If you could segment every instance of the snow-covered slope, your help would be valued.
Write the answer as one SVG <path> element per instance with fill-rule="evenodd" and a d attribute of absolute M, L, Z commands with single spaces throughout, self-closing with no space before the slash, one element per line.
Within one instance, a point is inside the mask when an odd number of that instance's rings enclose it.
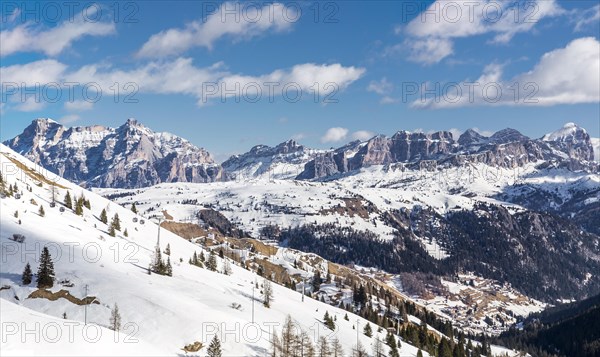
<path fill-rule="evenodd" d="M 75 355 L 98 356 L 165 356 L 173 354 L 166 351 L 162 351 L 155 345 L 149 344 L 130 335 L 133 329 L 129 332 L 117 332 L 95 324 L 84 325 L 81 321 L 59 318 L 35 311 L 13 302 L 3 299 L 0 303 L 0 323 L 2 327 L 2 356 L 56 356 Z"/>
<path fill-rule="evenodd" d="M 274 301 L 270 309 L 252 300 L 254 283 L 264 281 L 251 272 L 232 264 L 233 274 L 228 276 L 187 264 L 194 251 L 200 253 L 202 248 L 161 228 L 160 243 L 163 250 L 169 243 L 173 277 L 147 273 L 158 230 L 158 226 L 146 219 L 143 225 L 141 217 L 97 195 L 41 169 L 6 147 L 0 145 L 0 162 L 6 185 L 17 185 L 19 196 L 5 197 L 0 201 L 2 260 L 0 275 L 0 293 L 3 322 L 28 323 L 37 321 L 51 323 L 66 314 L 67 320 L 76 322 L 74 343 L 59 341 L 47 352 L 65 355 L 81 355 L 94 348 L 99 354 L 117 352 L 121 355 L 131 354 L 129 346 L 123 349 L 103 336 L 101 345 L 89 343 L 79 333 L 86 309 L 63 298 L 55 300 L 28 297 L 36 291 L 35 282 L 26 287 L 21 284 L 21 272 L 28 261 L 36 272 L 41 247 L 47 246 L 53 258 L 57 280 L 50 292 L 55 293 L 63 289 L 75 299 L 83 299 L 86 295 L 95 297 L 95 302 L 87 307 L 87 322 L 104 326 L 108 325 L 111 307 L 117 303 L 123 320 L 122 334 L 139 342 L 132 348 L 144 355 L 181 355 L 183 346 L 199 341 L 206 346 L 215 334 L 220 336 L 225 356 L 264 356 L 270 348 L 270 340 L 273 329 L 279 330 L 289 313 L 300 328 L 311 334 L 311 338 L 322 336 L 339 338 L 347 354 L 358 338 L 368 350 L 374 340 L 356 332 L 352 325 L 364 326 L 368 321 L 355 317 L 346 322 L 342 317 L 347 312 L 309 298 L 301 302 L 301 294 L 274 284 Z M 60 204 L 50 208 L 52 198 L 51 181 L 56 183 L 56 196 L 62 200 L 68 190 L 73 198 L 83 195 L 91 202 L 91 210 L 85 209 L 82 216 L 78 216 L 68 209 L 61 213 Z M 108 227 L 98 219 L 103 208 L 107 210 L 109 218 L 118 213 L 123 231 L 112 237 L 107 233 Z M 2 342 L 3 355 L 17 354 L 29 347 L 12 338 Z M 325 311 L 336 318 L 338 327 L 333 333 L 321 323 Z M 417 349 L 403 342 L 400 355 L 416 355 Z M 22 244 L 10 239 L 13 234 L 23 234 L 26 238 Z M 45 216 L 38 214 L 40 204 L 44 207 Z M 20 338 L 25 332 L 21 328 L 15 338 Z M 241 308 L 232 308 L 232 303 L 240 304 Z M 62 325 L 58 323 L 59 332 L 64 333 Z M 205 355 L 205 347 L 197 354 Z M 217 258 L 220 267 L 224 260 Z M 122 233 L 127 228 L 128 238 Z"/>
<path fill-rule="evenodd" d="M 593 174 L 559 169 L 537 170 L 535 164 L 513 169 L 495 168 L 482 164 L 461 168 L 452 167 L 435 171 L 406 169 L 402 164 L 363 168 L 358 173 L 327 182 L 317 182 L 286 180 L 255 180 L 236 182 L 221 182 L 199 185 L 182 183 L 160 184 L 152 187 L 133 190 L 94 189 L 97 193 L 115 198 L 122 205 L 136 202 L 141 210 L 149 213 L 159 207 L 166 210 L 177 220 L 183 221 L 196 216 L 199 206 L 210 207 L 220 212 L 239 227 L 257 237 L 260 227 L 271 224 L 287 227 L 310 223 L 334 223 L 376 233 L 383 239 L 392 238 L 394 230 L 382 220 L 382 212 L 403 208 L 411 209 L 418 205 L 430 207 L 442 214 L 457 209 L 471 209 L 476 202 L 496 203 L 522 210 L 523 206 L 510 203 L 513 185 L 536 187 L 561 194 L 563 199 L 571 197 L 580 191 L 600 189 L 600 176 Z M 353 214 L 348 198 L 364 206 L 374 205 L 378 211 L 365 214 Z"/>

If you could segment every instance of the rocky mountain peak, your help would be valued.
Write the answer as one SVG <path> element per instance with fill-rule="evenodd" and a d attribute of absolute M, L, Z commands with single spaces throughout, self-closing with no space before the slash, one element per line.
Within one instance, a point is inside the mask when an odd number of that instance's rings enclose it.
<path fill-rule="evenodd" d="M 594 160 L 594 148 L 590 137 L 586 130 L 580 127 L 576 123 L 568 122 L 561 128 L 551 133 L 545 135 L 540 139 L 545 142 L 546 142 L 554 148 L 563 152 L 566 152 L 571 158 L 592 161 Z"/>
<path fill-rule="evenodd" d="M 463 133 L 461 134 L 457 141 L 459 145 L 464 146 L 469 146 L 477 144 L 481 144 L 485 142 L 488 138 L 482 135 L 476 131 L 472 129 L 468 129 Z"/>
<path fill-rule="evenodd" d="M 490 142 L 497 144 L 503 144 L 513 142 L 527 141 L 529 138 L 518 131 L 518 130 L 510 128 L 506 128 L 496 132 L 489 138 Z"/>
<path fill-rule="evenodd" d="M 304 148 L 305 147 L 299 144 L 293 139 L 289 139 L 289 140 L 279 144 L 275 147 L 276 152 L 279 154 L 286 154 L 303 150 Z"/>
<path fill-rule="evenodd" d="M 214 161 L 208 152 L 175 135 L 167 133 L 156 133 L 133 119 L 129 119 L 118 128 L 108 128 L 100 126 L 76 127 L 68 128 L 49 119 L 36 119 L 19 135 L 4 144 L 38 164 L 68 179 L 87 186 L 97 187 L 134 188 L 148 186 L 163 182 L 208 182 L 223 179 L 223 170 Z"/>
<path fill-rule="evenodd" d="M 567 141 L 576 142 L 587 141 L 589 138 L 587 131 L 576 124 L 571 122 L 567 123 L 561 128 L 553 132 L 547 134 L 542 137 L 542 140 L 547 141 Z"/>

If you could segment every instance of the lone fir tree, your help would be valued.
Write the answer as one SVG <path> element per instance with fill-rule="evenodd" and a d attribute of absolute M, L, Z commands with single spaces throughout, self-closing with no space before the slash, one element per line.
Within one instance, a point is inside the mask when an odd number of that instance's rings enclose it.
<path fill-rule="evenodd" d="M 106 210 L 107 209 L 103 209 L 100 215 L 100 220 L 102 223 L 107 224 L 108 220 Z"/>
<path fill-rule="evenodd" d="M 27 263 L 24 269 L 22 276 L 22 281 L 23 285 L 27 285 L 31 283 L 32 281 L 33 276 L 32 275 L 32 271 L 29 263 Z"/>
<path fill-rule="evenodd" d="M 83 198 L 81 197 L 77 199 L 75 205 L 75 214 L 80 216 L 83 215 L 83 203 L 84 205 Z"/>
<path fill-rule="evenodd" d="M 136 202 L 132 203 L 131 207 L 131 211 L 136 214 L 138 213 L 138 211 L 136 207 L 135 203 Z"/>
<path fill-rule="evenodd" d="M 368 323 L 365 326 L 363 331 L 365 336 L 370 337 L 372 337 L 373 333 L 372 330 L 370 323 Z"/>
<path fill-rule="evenodd" d="M 54 276 L 54 266 L 48 248 L 44 247 L 42 251 L 40 259 L 40 263 L 37 274 L 37 287 L 42 289 L 46 288 L 50 288 L 53 286 Z"/>
<path fill-rule="evenodd" d="M 67 208 L 72 209 L 72 199 L 69 191 L 67 191 L 67 192 L 64 199 L 64 203 Z"/>
<path fill-rule="evenodd" d="M 112 220 L 111 225 L 112 226 L 113 226 L 115 230 L 120 231 L 121 229 L 120 221 L 119 217 L 117 213 L 116 212 Z"/>
<path fill-rule="evenodd" d="M 222 357 L 221 344 L 217 336 L 215 335 L 210 344 L 207 350 L 207 356 L 210 357 Z"/>
<path fill-rule="evenodd" d="M 112 310 L 111 311 L 111 315 L 109 321 L 109 328 L 114 331 L 119 331 L 121 328 L 121 318 L 119 310 L 117 304 L 115 303 Z"/>
<path fill-rule="evenodd" d="M 149 271 L 157 274 L 162 275 L 172 276 L 172 266 L 170 260 L 168 256 L 166 262 L 163 260 L 161 250 L 159 245 L 157 243 L 155 250 L 151 263 L 149 267 Z"/>
<path fill-rule="evenodd" d="M 213 250 L 212 252 L 211 250 L 208 261 L 206 265 L 208 269 L 212 271 L 216 271 L 217 269 L 217 264 L 216 255 Z"/>
<path fill-rule="evenodd" d="M 262 291 L 263 297 L 263 305 L 269 309 L 273 300 L 273 289 L 270 281 L 265 279 L 263 285 L 263 293 Z"/>

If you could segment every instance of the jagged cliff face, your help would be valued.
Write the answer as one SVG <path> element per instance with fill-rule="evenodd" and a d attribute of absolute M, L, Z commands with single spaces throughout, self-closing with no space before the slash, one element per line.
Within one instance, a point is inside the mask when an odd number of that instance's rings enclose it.
<path fill-rule="evenodd" d="M 68 128 L 49 119 L 36 119 L 19 135 L 5 144 L 36 163 L 68 179 L 90 187 L 136 188 L 148 186 L 164 182 L 210 182 L 224 179 L 223 171 L 220 165 L 216 164 L 208 152 L 191 144 L 186 140 L 168 133 L 156 133 L 132 119 L 128 120 L 125 124 L 117 128 L 110 128 L 98 126 Z"/>
<path fill-rule="evenodd" d="M 488 138 L 472 130 L 467 130 L 456 141 L 450 132 L 442 131 L 429 134 L 399 131 L 390 138 L 382 135 L 377 136 L 364 143 L 356 153 L 347 154 L 355 149 L 346 147 L 317 155 L 312 161 L 308 162 L 298 179 L 320 179 L 374 165 L 385 165 L 395 163 L 422 164 L 423 160 L 433 161 L 442 165 L 464 165 L 470 163 L 482 163 L 492 166 L 506 168 L 515 168 L 530 163 L 559 166 L 574 170 L 583 170 L 598 171 L 598 164 L 593 162 L 594 156 L 591 139 L 585 130 L 569 122 L 562 129 L 538 139 L 532 139 L 513 129 L 502 129 Z"/>

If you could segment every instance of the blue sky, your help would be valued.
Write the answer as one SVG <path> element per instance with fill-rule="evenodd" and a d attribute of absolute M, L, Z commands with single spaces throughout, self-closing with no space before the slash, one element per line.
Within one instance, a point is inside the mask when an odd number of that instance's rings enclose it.
<path fill-rule="evenodd" d="M 3 2 L 1 6 L 0 69 L 2 85 L 0 135 L 3 141 L 16 135 L 35 117 L 50 117 L 67 125 L 99 124 L 116 127 L 132 116 L 156 131 L 170 131 L 208 149 L 219 161 L 261 143 L 273 145 L 292 137 L 311 147 L 338 146 L 355 138 L 365 139 L 374 133 L 392 134 L 398 130 L 451 130 L 456 133 L 474 126 L 487 133 L 511 126 L 535 138 L 572 121 L 586 128 L 592 136 L 600 137 L 600 5 L 595 1 L 548 1 L 495 2 L 479 1 L 431 1 L 257 2 L 232 3 L 187 1 L 98 2 L 89 7 L 87 2 L 69 9 L 68 2 Z M 84 98 L 84 85 L 90 98 L 99 87 L 103 95 L 96 101 Z M 53 84 L 62 86 L 60 101 L 51 99 L 58 93 Z M 64 83 L 74 82 L 73 99 Z M 300 91 L 302 98 L 292 100 Z M 258 89 L 263 95 L 256 100 Z"/>

